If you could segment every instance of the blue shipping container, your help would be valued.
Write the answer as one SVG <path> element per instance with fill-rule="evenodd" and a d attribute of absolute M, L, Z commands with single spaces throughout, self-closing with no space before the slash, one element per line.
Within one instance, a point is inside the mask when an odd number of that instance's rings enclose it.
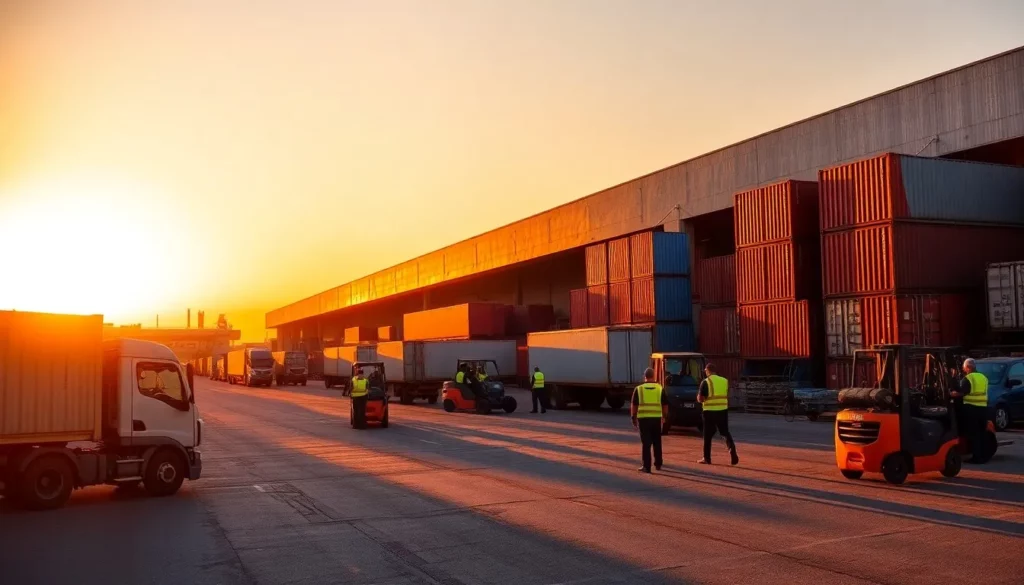
<path fill-rule="evenodd" d="M 690 274 L 690 262 L 688 236 L 684 233 L 676 232 L 652 232 L 648 231 L 630 236 L 631 273 L 633 278 L 642 278 L 652 276 L 684 276 Z"/>
<path fill-rule="evenodd" d="M 689 322 L 669 323 L 664 322 L 653 324 L 653 352 L 689 352 L 696 351 L 696 345 L 693 324 Z"/>
<path fill-rule="evenodd" d="M 900 156 L 900 167 L 908 214 L 912 218 L 921 219 L 992 223 L 1024 223 L 1024 168 L 989 164 L 907 156 Z"/>
<path fill-rule="evenodd" d="M 631 310 L 633 322 L 638 323 L 661 321 L 691 321 L 693 316 L 691 283 L 688 277 L 669 276 L 671 277 L 651 277 L 634 279 L 631 284 Z"/>

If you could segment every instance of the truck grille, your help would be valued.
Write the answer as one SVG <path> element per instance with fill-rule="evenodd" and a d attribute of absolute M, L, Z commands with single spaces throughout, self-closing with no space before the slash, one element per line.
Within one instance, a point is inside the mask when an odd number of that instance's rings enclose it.
<path fill-rule="evenodd" d="M 880 432 L 880 422 L 850 421 L 837 421 L 837 428 L 839 440 L 844 443 L 859 444 L 870 444 L 877 440 Z"/>

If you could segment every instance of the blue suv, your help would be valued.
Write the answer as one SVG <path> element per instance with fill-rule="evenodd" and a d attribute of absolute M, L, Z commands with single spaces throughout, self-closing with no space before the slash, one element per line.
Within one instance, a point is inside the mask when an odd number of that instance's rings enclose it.
<path fill-rule="evenodd" d="M 989 383 L 988 402 L 995 426 L 997 431 L 1003 431 L 1015 422 L 1024 422 L 1024 357 L 995 357 L 975 360 L 978 372 L 986 376 Z"/>

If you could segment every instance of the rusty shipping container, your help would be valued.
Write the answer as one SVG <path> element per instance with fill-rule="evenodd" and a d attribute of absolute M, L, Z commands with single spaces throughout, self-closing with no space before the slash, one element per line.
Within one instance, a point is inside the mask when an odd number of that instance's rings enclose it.
<path fill-rule="evenodd" d="M 631 284 L 632 318 L 634 323 L 642 323 L 668 321 L 691 321 L 693 316 L 692 297 L 689 277 L 649 277 L 634 279 Z"/>
<path fill-rule="evenodd" d="M 785 241 L 737 249 L 737 301 L 744 304 L 816 299 L 821 298 L 819 241 L 814 238 L 798 241 Z"/>
<path fill-rule="evenodd" d="M 604 242 L 599 244 L 592 245 L 585 247 L 585 258 L 586 282 L 588 286 L 602 285 L 608 283 L 608 247 Z"/>
<path fill-rule="evenodd" d="M 630 250 L 631 274 L 634 279 L 655 276 L 688 276 L 690 272 L 690 256 L 688 239 L 685 233 L 675 232 L 652 232 L 648 231 L 630 236 Z"/>
<path fill-rule="evenodd" d="M 507 310 L 505 305 L 488 303 L 469 303 L 405 314 L 403 320 L 403 333 L 406 341 L 434 340 L 449 339 L 453 340 L 501 338 L 505 336 L 506 315 Z"/>
<path fill-rule="evenodd" d="M 588 287 L 587 292 L 588 301 L 587 318 L 588 327 L 597 327 L 609 325 L 609 285 L 604 285 Z"/>
<path fill-rule="evenodd" d="M 801 181 L 789 180 L 783 182 L 735 194 L 734 205 L 735 240 L 737 248 L 779 241 L 817 236 L 819 216 L 817 183 L 812 181 Z"/>
<path fill-rule="evenodd" d="M 825 296 L 848 296 L 890 292 L 921 292 L 982 287 L 985 279 L 985 268 L 988 263 L 1007 261 L 1024 257 L 1024 228 L 899 222 L 825 233 L 822 237 L 822 269 Z"/>
<path fill-rule="evenodd" d="M 723 307 L 721 308 L 702 308 L 700 315 L 698 343 L 699 350 L 704 354 L 738 355 L 740 351 L 739 322 L 737 311 L 735 307 Z"/>
<path fill-rule="evenodd" d="M 343 335 L 343 343 L 346 345 L 356 345 L 362 343 L 373 342 L 377 341 L 377 330 L 373 328 L 358 326 L 345 328 Z"/>
<path fill-rule="evenodd" d="M 821 230 L 826 231 L 898 219 L 968 223 L 1024 224 L 1024 168 L 895 154 L 890 153 L 819 171 Z"/>
<path fill-rule="evenodd" d="M 614 282 L 609 285 L 609 300 L 610 324 L 615 325 L 632 324 L 631 282 L 627 280 L 623 282 Z"/>
<path fill-rule="evenodd" d="M 630 280 L 631 276 L 631 260 L 630 237 L 619 238 L 608 243 L 608 278 L 611 283 L 621 282 Z"/>
<path fill-rule="evenodd" d="M 716 355 L 710 355 L 705 352 L 701 352 L 705 354 L 705 360 L 707 364 L 714 364 L 718 375 L 724 377 L 732 383 L 737 382 L 742 377 L 744 364 L 742 358 L 732 356 Z"/>
<path fill-rule="evenodd" d="M 743 358 L 806 358 L 812 356 L 812 348 L 816 350 L 815 335 L 816 316 L 811 313 L 808 301 L 791 302 L 741 306 L 738 310 L 740 325 L 740 353 Z"/>
<path fill-rule="evenodd" d="M 579 289 L 570 290 L 570 328 L 574 329 L 585 328 L 588 326 L 588 306 L 589 304 L 587 287 Z"/>
<path fill-rule="evenodd" d="M 723 255 L 697 261 L 695 265 L 693 284 L 695 288 L 694 302 L 698 302 L 703 306 L 732 305 L 736 303 L 737 280 L 736 273 L 736 254 Z"/>
<path fill-rule="evenodd" d="M 24 442 L 48 442 L 97 441 L 101 439 L 104 410 L 102 398 L 103 362 L 103 319 L 101 315 L 86 316 L 0 311 L 0 445 Z"/>
<path fill-rule="evenodd" d="M 855 350 L 869 348 L 876 344 L 895 343 L 925 346 L 943 346 L 966 345 L 971 341 L 970 318 L 971 296 L 966 294 L 938 294 L 934 295 L 880 295 L 825 300 L 825 323 L 828 357 L 851 357 Z"/>

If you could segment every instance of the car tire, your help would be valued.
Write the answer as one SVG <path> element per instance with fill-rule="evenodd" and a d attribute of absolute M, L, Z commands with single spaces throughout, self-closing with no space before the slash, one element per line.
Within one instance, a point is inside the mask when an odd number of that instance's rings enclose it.
<path fill-rule="evenodd" d="M 62 507 L 68 500 L 74 487 L 75 473 L 73 466 L 66 458 L 58 455 L 50 455 L 40 457 L 29 464 L 21 479 L 18 501 L 28 508 L 35 510 L 50 510 Z"/>
<path fill-rule="evenodd" d="M 185 463 L 181 455 L 173 450 L 165 448 L 159 450 L 152 456 L 147 464 L 144 475 L 143 484 L 146 491 L 150 496 L 161 497 L 172 495 L 178 491 L 184 480 L 186 472 Z"/>
<path fill-rule="evenodd" d="M 1007 430 L 1011 423 L 1008 407 L 1002 403 L 996 406 L 994 414 L 994 423 L 996 431 L 1003 432 Z"/>
<path fill-rule="evenodd" d="M 882 472 L 885 479 L 888 483 L 895 485 L 900 485 L 905 482 L 909 474 L 908 463 L 905 456 L 901 453 L 892 453 L 883 460 L 882 467 Z"/>
<path fill-rule="evenodd" d="M 956 477 L 960 472 L 962 468 L 962 459 L 960 454 L 955 446 L 948 450 L 943 469 L 941 471 L 942 475 L 949 478 Z"/>
<path fill-rule="evenodd" d="M 857 480 L 862 478 L 864 472 L 860 470 L 841 469 L 841 473 L 845 478 L 853 480 Z"/>

